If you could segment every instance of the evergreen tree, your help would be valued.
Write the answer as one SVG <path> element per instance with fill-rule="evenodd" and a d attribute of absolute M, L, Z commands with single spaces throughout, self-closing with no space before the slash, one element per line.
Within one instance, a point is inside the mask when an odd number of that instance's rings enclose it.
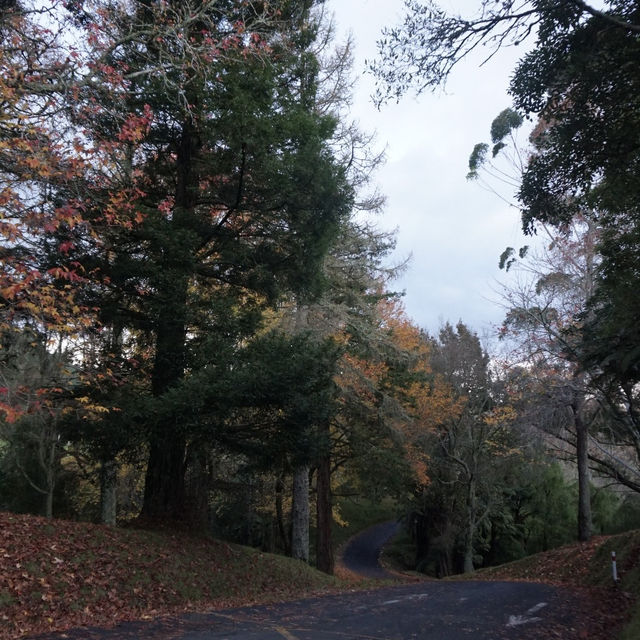
<path fill-rule="evenodd" d="M 160 400 L 201 368 L 218 368 L 221 377 L 229 366 L 228 355 L 255 330 L 261 308 L 277 300 L 282 291 L 318 291 L 319 265 L 337 225 L 350 208 L 351 194 L 340 167 L 334 162 L 328 143 L 336 125 L 333 118 L 317 114 L 308 96 L 317 84 L 317 64 L 307 50 L 316 32 L 309 20 L 307 3 L 288 3 L 270 8 L 242 3 L 137 3 L 130 8 L 106 9 L 90 23 L 101 20 L 100 64 L 95 65 L 101 85 L 89 87 L 75 117 L 93 122 L 89 133 L 97 139 L 126 139 L 129 149 L 117 158 L 117 172 L 133 197 L 120 203 L 132 215 L 130 228 L 111 230 L 108 210 L 92 210 L 101 245 L 94 264 L 110 280 L 95 291 L 105 325 L 120 325 L 146 334 L 152 348 L 151 395 Z M 186 450 L 192 436 L 189 423 L 163 401 L 161 410 L 146 422 L 149 448 L 143 516 L 180 518 L 185 507 Z M 110 106 L 94 113 L 96 97 Z"/>

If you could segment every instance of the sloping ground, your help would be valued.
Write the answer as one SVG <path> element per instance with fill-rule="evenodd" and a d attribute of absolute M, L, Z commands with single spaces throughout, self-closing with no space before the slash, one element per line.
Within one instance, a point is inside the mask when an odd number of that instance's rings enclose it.
<path fill-rule="evenodd" d="M 0 513 L 0 640 L 84 625 L 107 626 L 123 620 L 155 618 L 160 615 L 294 599 L 307 595 L 371 586 L 372 581 L 345 574 L 346 581 L 337 581 L 296 561 L 217 541 L 163 533 L 123 529 Z M 632 640 L 640 639 L 640 531 L 607 538 L 596 538 L 588 544 L 568 546 L 499 567 L 477 572 L 469 578 L 483 580 L 531 580 L 564 586 L 579 591 L 583 603 L 582 612 L 591 631 L 585 638 L 614 640 L 626 611 L 635 611 L 635 618 L 621 639 Z M 617 586 L 612 583 L 610 552 L 616 550 L 621 581 Z"/>
<path fill-rule="evenodd" d="M 217 541 L 146 531 L 119 529 L 0 512 L 0 639 L 6 639 L 83 625 L 110 625 L 120 620 L 143 619 L 162 614 L 290 599 L 335 588 L 337 582 L 300 562 Z"/>
<path fill-rule="evenodd" d="M 592 631 L 588 638 L 600 637 L 609 639 L 640 640 L 640 530 L 613 536 L 597 536 L 587 543 L 573 544 L 497 567 L 479 571 L 469 577 L 474 579 L 521 580 L 542 582 L 567 587 L 579 592 L 585 605 L 583 615 L 589 618 Z M 614 584 L 612 569 L 612 552 L 616 552 L 616 563 L 619 581 Z"/>

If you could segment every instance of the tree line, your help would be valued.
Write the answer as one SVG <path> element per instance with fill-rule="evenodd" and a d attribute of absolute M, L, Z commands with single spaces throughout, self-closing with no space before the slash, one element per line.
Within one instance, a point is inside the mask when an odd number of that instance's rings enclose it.
<path fill-rule="evenodd" d="M 521 365 L 525 377 L 544 387 L 550 413 L 565 414 L 571 425 L 568 432 L 557 432 L 564 455 L 576 459 L 580 481 L 580 538 L 590 537 L 589 477 L 592 472 L 637 493 L 640 476 L 640 452 L 638 436 L 638 346 L 636 296 L 631 293 L 637 288 L 639 183 L 636 168 L 639 156 L 637 66 L 640 26 L 640 4 L 629 0 L 605 2 L 602 9 L 578 0 L 558 2 L 483 2 L 474 16 L 466 17 L 443 10 L 434 2 L 407 1 L 404 24 L 387 29 L 379 43 L 380 59 L 371 66 L 379 81 L 377 97 L 380 103 L 413 89 L 419 92 L 442 86 L 459 62 L 482 47 L 490 58 L 500 47 L 526 44 L 527 49 L 513 71 L 508 89 L 514 103 L 492 122 L 490 143 L 478 143 L 471 154 L 469 177 L 476 178 L 497 159 L 511 151 L 516 161 L 514 182 L 524 233 L 548 237 L 547 249 L 533 256 L 527 248 L 507 248 L 500 261 L 501 268 L 517 268 L 529 274 L 528 283 L 506 292 L 507 312 L 502 335 L 515 336 L 520 352 L 511 360 Z M 527 117 L 533 125 L 527 148 L 514 149 L 512 135 Z"/>
<path fill-rule="evenodd" d="M 638 491 L 633 446 L 636 394 L 633 352 L 592 365 L 610 333 L 604 320 L 626 281 L 607 254 L 616 233 L 632 233 L 631 194 L 622 205 L 620 175 L 592 162 L 591 183 L 554 195 L 558 218 L 543 219 L 527 185 L 565 173 L 566 145 L 559 114 L 545 114 L 521 183 L 525 226 L 533 231 L 537 219 L 554 229 L 553 255 L 571 258 L 536 273 L 535 296 L 511 300 L 502 333 L 517 336 L 525 356 L 501 365 L 462 321 L 432 336 L 411 323 L 391 286 L 399 267 L 388 267 L 395 240 L 368 220 L 384 203 L 372 185 L 372 173 L 382 160 L 370 137 L 350 120 L 351 45 L 335 43 L 323 2 L 288 0 L 267 3 L 226 0 L 58 1 L 45 6 L 28 0 L 4 3 L 0 13 L 0 212 L 2 268 L 0 275 L 0 507 L 114 523 L 134 519 L 141 525 L 187 526 L 312 562 L 325 572 L 333 571 L 332 533 L 342 499 L 358 495 L 394 498 L 413 537 L 413 565 L 442 575 L 508 559 L 562 542 L 573 535 L 572 515 L 561 509 L 574 499 L 570 483 L 548 457 L 549 442 L 561 458 L 573 459 Z M 536 9 L 514 20 L 537 19 L 542 50 L 561 36 L 584 57 L 593 55 L 580 40 L 584 29 L 601 29 L 618 56 L 632 55 L 635 32 L 596 15 L 574 7 L 571 27 L 555 35 L 542 25 L 565 25 L 567 16 Z M 580 474 L 581 535 L 606 517 Z M 594 269 L 595 292 L 581 299 L 576 289 L 584 283 L 568 267 L 577 264 Z M 578 117 L 578 94 L 559 101 L 555 84 L 552 104 L 569 118 Z M 574 90 L 574 62 L 544 59 L 550 70 L 562 64 L 565 93 Z M 493 142 L 498 145 L 517 124 L 510 118 Z M 421 28 L 431 28 L 446 16 L 433 13 Z M 514 266 L 515 252 L 505 253 L 504 266 Z M 626 467 L 612 466 L 623 451 Z M 394 50 L 388 64 L 404 62 Z"/>

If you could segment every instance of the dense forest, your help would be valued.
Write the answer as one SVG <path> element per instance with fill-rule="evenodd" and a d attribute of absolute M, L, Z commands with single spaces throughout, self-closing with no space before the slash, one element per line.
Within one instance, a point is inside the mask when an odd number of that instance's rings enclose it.
<path fill-rule="evenodd" d="M 197 0 L 13 0 L 0 5 L 0 296 L 0 509 L 110 524 L 195 530 L 312 562 L 324 572 L 333 572 L 333 535 L 355 504 L 384 504 L 405 523 L 408 566 L 440 576 L 495 564 L 597 533 L 640 527 L 640 349 L 638 297 L 640 249 L 640 4 L 612 0 L 602 12 L 580 2 L 486 2 L 476 22 L 448 15 L 431 3 L 407 2 L 404 26 L 385 33 L 373 71 L 379 80 L 379 101 L 442 85 L 458 60 L 480 43 L 496 47 L 527 36 L 536 40 L 511 77 L 513 104 L 491 124 L 491 142 L 473 148 L 469 177 L 476 178 L 506 155 L 522 161 L 513 165 L 524 230 L 546 238 L 543 249 L 506 248 L 499 266 L 522 277 L 504 289 L 505 319 L 498 332 L 503 349 L 491 352 L 462 320 L 430 335 L 407 317 L 393 283 L 401 266 L 390 263 L 395 238 L 374 223 L 385 202 L 375 189 L 375 170 L 382 160 L 373 138 L 349 117 L 353 79 L 351 42 L 335 42 L 331 20 L 321 0 Z M 536 125 L 525 149 L 514 148 L 512 134 L 527 117 Z"/>

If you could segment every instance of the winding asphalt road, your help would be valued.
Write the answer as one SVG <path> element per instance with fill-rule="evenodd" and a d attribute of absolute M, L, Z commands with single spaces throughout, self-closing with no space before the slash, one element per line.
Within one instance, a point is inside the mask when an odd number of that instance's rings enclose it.
<path fill-rule="evenodd" d="M 124 623 L 112 629 L 79 629 L 60 634 L 40 635 L 40 640 L 417 640 L 539 640 L 543 638 L 582 639 L 588 637 L 580 629 L 579 604 L 574 596 L 551 586 L 528 583 L 466 581 L 455 582 L 426 581 L 418 583 L 384 587 L 367 591 L 357 591 L 285 603 L 238 608 L 157 620 L 150 623 Z M 345 549 L 343 561 L 346 567 L 369 577 L 390 577 L 378 564 L 379 550 L 395 531 L 395 523 L 386 523 L 369 529 L 352 540 Z"/>
<path fill-rule="evenodd" d="M 399 531 L 400 525 L 397 521 L 388 521 L 368 528 L 351 539 L 346 545 L 341 558 L 343 566 L 353 572 L 369 578 L 386 578 L 391 575 L 379 564 L 380 554 L 385 543 Z"/>

